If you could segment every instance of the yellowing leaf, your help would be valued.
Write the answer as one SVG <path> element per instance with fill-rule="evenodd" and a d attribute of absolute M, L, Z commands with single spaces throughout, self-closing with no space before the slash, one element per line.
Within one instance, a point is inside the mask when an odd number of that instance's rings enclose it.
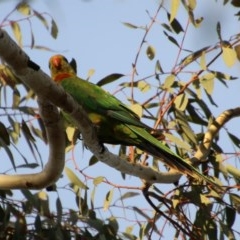
<path fill-rule="evenodd" d="M 166 138 L 177 145 L 177 146 L 187 150 L 190 151 L 191 149 L 190 145 L 186 142 L 185 142 L 181 139 L 171 134 L 165 133 L 163 133 Z"/>
<path fill-rule="evenodd" d="M 88 189 L 88 188 L 75 174 L 72 170 L 67 167 L 65 167 L 65 172 L 71 183 L 79 187 L 80 188 L 84 189 Z"/>
<path fill-rule="evenodd" d="M 131 234 L 134 228 L 134 226 L 132 225 L 127 227 L 126 227 L 125 231 L 127 234 Z"/>
<path fill-rule="evenodd" d="M 110 190 L 107 194 L 104 202 L 104 206 L 103 207 L 104 211 L 108 210 L 109 207 L 112 201 L 113 196 L 114 188 Z"/>
<path fill-rule="evenodd" d="M 15 37 L 20 47 L 22 47 L 22 35 L 21 31 L 20 26 L 17 22 L 13 21 L 11 21 L 10 24 L 13 31 Z"/>
<path fill-rule="evenodd" d="M 75 132 L 75 128 L 73 127 L 67 127 L 66 130 L 67 137 L 70 142 L 74 141 L 73 140 L 73 137 Z"/>
<path fill-rule="evenodd" d="M 41 191 L 37 193 L 38 198 L 42 200 L 47 200 L 48 198 L 48 196 L 46 192 L 45 191 Z"/>
<path fill-rule="evenodd" d="M 189 5 L 188 5 L 191 10 L 194 10 L 197 4 L 196 0 L 189 0 L 188 3 L 189 1 Z"/>
<path fill-rule="evenodd" d="M 229 164 L 225 165 L 225 166 L 228 172 L 229 173 L 236 179 L 237 179 L 239 183 L 240 181 L 240 170 L 233 166 Z"/>
<path fill-rule="evenodd" d="M 144 92 L 148 92 L 146 91 L 150 90 L 150 85 L 146 82 L 142 80 L 137 83 L 137 87 L 138 87 L 140 91 Z"/>
<path fill-rule="evenodd" d="M 94 75 L 95 71 L 95 69 L 90 69 L 89 68 L 88 73 L 87 79 L 88 79 Z"/>
<path fill-rule="evenodd" d="M 96 186 L 101 183 L 104 179 L 104 177 L 102 176 L 100 176 L 93 179 L 93 184 Z"/>
<path fill-rule="evenodd" d="M 154 59 L 155 55 L 155 48 L 153 46 L 149 45 L 147 48 L 146 53 L 149 59 L 152 60 Z"/>
<path fill-rule="evenodd" d="M 178 110 L 183 111 L 186 109 L 188 103 L 188 99 L 186 95 L 186 94 L 183 93 L 183 94 L 178 95 L 175 100 L 174 102 L 175 106 Z"/>
<path fill-rule="evenodd" d="M 222 57 L 223 55 L 223 59 L 225 63 L 228 67 L 232 67 L 235 63 L 237 58 L 237 54 L 235 50 L 232 48 L 228 46 L 226 47 L 224 47 L 222 48 L 223 52 Z"/>
<path fill-rule="evenodd" d="M 170 89 L 173 84 L 175 80 L 175 76 L 174 75 L 170 75 L 168 76 L 167 76 L 165 80 L 163 85 L 162 86 L 163 89 L 168 89 L 166 90 Z"/>
<path fill-rule="evenodd" d="M 180 0 L 171 0 L 171 5 L 170 20 L 169 19 L 170 23 L 174 20 L 177 14 L 180 4 Z"/>
<path fill-rule="evenodd" d="M 25 2 L 21 2 L 17 5 L 16 9 L 22 14 L 27 16 L 30 15 L 31 11 L 31 9 L 29 5 Z"/>
<path fill-rule="evenodd" d="M 130 107 L 130 109 L 134 112 L 141 118 L 143 114 L 143 109 L 141 105 L 139 104 L 132 104 Z"/>
<path fill-rule="evenodd" d="M 200 199 L 202 204 L 208 205 L 212 203 L 209 199 L 209 197 L 208 199 L 205 195 L 201 194 L 200 195 Z"/>
<path fill-rule="evenodd" d="M 200 82 L 208 94 L 211 95 L 213 91 L 214 87 L 214 84 L 215 74 L 211 73 L 209 73 L 205 74 L 205 75 L 201 77 Z"/>
<path fill-rule="evenodd" d="M 206 58 L 205 54 L 206 56 L 205 52 L 206 51 L 202 52 L 202 54 L 200 58 L 200 65 L 203 70 L 206 70 L 207 69 L 206 62 Z"/>

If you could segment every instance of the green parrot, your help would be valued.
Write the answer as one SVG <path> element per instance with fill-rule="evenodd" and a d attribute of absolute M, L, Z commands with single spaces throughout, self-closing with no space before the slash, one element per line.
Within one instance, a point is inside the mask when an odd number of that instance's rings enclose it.
<path fill-rule="evenodd" d="M 118 99 L 98 86 L 82 79 L 76 76 L 76 70 L 70 65 L 65 57 L 61 55 L 55 55 L 50 58 L 49 65 L 52 79 L 63 87 L 65 91 L 71 95 L 74 99 L 77 102 L 84 108 L 87 113 L 89 118 L 97 130 L 98 139 L 101 143 L 118 144 L 129 146 L 134 146 L 158 158 L 170 167 L 179 171 L 180 173 L 188 175 L 196 179 L 204 180 L 211 185 L 216 185 L 216 183 L 201 173 L 194 167 L 172 151 L 160 141 L 150 134 L 151 128 L 141 122 L 138 116 Z"/>

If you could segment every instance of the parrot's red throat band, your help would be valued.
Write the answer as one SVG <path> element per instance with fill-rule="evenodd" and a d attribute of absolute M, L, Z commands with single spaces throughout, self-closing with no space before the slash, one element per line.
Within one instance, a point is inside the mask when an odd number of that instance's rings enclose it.
<path fill-rule="evenodd" d="M 73 75 L 69 73 L 61 73 L 59 74 L 54 77 L 54 81 L 56 82 L 60 82 L 66 78 L 72 77 Z"/>

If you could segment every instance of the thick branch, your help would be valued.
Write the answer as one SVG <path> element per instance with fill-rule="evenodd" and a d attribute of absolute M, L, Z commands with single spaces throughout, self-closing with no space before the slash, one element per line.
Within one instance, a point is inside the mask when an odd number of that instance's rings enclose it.
<path fill-rule="evenodd" d="M 205 161 L 206 158 L 211 148 L 213 140 L 216 136 L 225 123 L 235 117 L 239 117 L 240 115 L 240 107 L 238 107 L 234 109 L 230 109 L 225 111 L 218 116 L 208 128 L 207 132 L 205 133 L 203 141 L 200 145 L 198 150 L 195 154 L 193 160 L 194 162 Z"/>
<path fill-rule="evenodd" d="M 23 188 L 32 189 L 41 189 L 50 185 L 57 181 L 63 171 L 65 159 L 65 136 L 63 130 L 63 125 L 57 108 L 49 102 L 43 99 L 39 98 L 38 101 L 40 114 L 44 122 L 50 147 L 50 150 L 48 162 L 45 167 L 41 172 L 33 174 L 0 175 L 0 189 L 25 189 Z"/>
<path fill-rule="evenodd" d="M 76 103 L 62 88 L 54 83 L 49 76 L 46 75 L 37 65 L 30 61 L 26 53 L 22 51 L 12 39 L 8 35 L 6 32 L 0 29 L 0 55 L 12 69 L 19 78 L 34 91 L 37 95 L 43 99 L 47 99 L 57 106 L 61 108 L 72 116 L 81 132 L 85 143 L 88 147 L 99 160 L 116 169 L 124 173 L 139 177 L 150 183 L 172 183 L 177 181 L 181 175 L 177 173 L 161 173 L 156 171 L 149 167 L 138 164 L 128 162 L 111 153 L 106 149 L 102 153 L 102 148 L 99 144 L 95 131 L 86 113 L 81 106 Z M 55 142 L 51 142 L 50 148 L 54 147 Z"/>

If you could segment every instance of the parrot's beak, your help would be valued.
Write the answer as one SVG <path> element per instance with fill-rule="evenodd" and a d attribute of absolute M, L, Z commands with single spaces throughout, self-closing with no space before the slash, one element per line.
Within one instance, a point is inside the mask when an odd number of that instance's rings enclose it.
<path fill-rule="evenodd" d="M 61 60 L 58 56 L 54 56 L 51 60 L 52 65 L 57 69 L 59 69 L 57 70 L 61 69 Z"/>

